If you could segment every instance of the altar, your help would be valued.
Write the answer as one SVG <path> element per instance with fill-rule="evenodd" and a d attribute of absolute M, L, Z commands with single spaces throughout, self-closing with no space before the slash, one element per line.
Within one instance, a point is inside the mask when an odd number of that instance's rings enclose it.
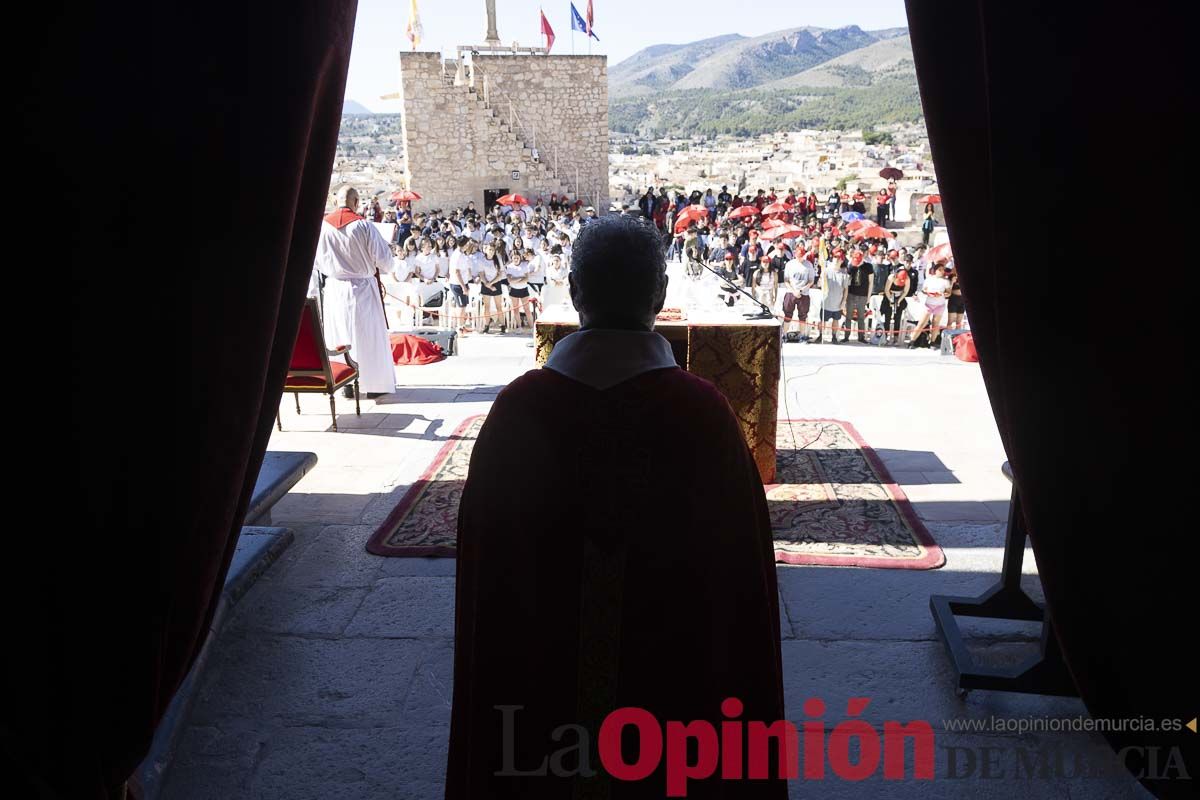
<path fill-rule="evenodd" d="M 685 311 L 686 319 L 656 321 L 655 330 L 670 342 L 679 367 L 711 382 L 725 395 L 738 419 L 764 484 L 775 483 L 778 394 L 781 365 L 781 323 L 777 320 L 747 320 L 741 317 L 740 308 L 722 310 L 689 308 Z M 547 307 L 535 325 L 536 363 L 543 365 L 558 341 L 579 329 L 578 316 L 574 309 L 560 307 Z"/>

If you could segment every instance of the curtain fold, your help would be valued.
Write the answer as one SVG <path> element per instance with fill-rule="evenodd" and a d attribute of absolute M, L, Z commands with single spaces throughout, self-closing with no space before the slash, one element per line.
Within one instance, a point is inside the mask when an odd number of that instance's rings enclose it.
<path fill-rule="evenodd" d="M 48 367 L 39 412 L 56 415 L 45 436 L 24 446 L 34 483 L 51 492 L 57 501 L 36 511 L 42 533 L 24 544 L 21 564 L 46 573 L 15 618 L 22 658 L 15 661 L 1 734 L 7 774 L 34 797 L 112 798 L 147 752 L 153 731 L 204 641 L 270 434 L 309 278 L 336 146 L 357 3 L 206 3 L 180 7 L 139 2 L 87 9 L 40 8 L 12 27 L 32 49 L 20 87 L 22 144 L 19 184 L 29 190 L 15 262 L 28 265 L 9 287 L 42 317 L 36 344 Z"/>
<path fill-rule="evenodd" d="M 1166 165 L 1188 137 L 1183 28 L 1165 4 L 1090 4 L 1085 8 L 1020 0 L 1012 2 L 906 0 L 918 79 L 944 209 L 987 389 L 1021 497 L 1046 598 L 1068 665 L 1093 718 L 1187 720 L 1197 715 L 1195 677 L 1185 654 L 1197 604 L 1183 594 L 1194 584 L 1195 538 L 1187 501 L 1194 492 L 1190 460 L 1181 464 L 1178 444 L 1187 424 L 1181 380 L 1185 335 L 1168 279 L 1177 241 L 1156 235 L 1173 218 L 1190 223 L 1191 201 L 1175 202 L 1174 176 Z M 1195 734 L 1188 731 L 1124 730 L 1105 734 L 1128 768 L 1159 796 L 1184 796 L 1191 782 L 1172 779 L 1167 759 L 1176 751 L 1196 776 Z"/>

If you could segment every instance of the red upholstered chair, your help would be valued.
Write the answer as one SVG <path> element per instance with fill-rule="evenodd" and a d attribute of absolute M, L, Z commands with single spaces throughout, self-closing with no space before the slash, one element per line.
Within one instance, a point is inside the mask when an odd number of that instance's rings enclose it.
<path fill-rule="evenodd" d="M 353 382 L 356 415 L 361 415 L 359 400 L 359 372 L 356 364 L 349 355 L 350 345 L 344 345 L 336 349 L 327 349 L 319 318 L 316 298 L 308 298 L 304 307 L 299 331 L 289 366 L 284 391 L 294 393 L 297 413 L 300 414 L 299 393 L 326 393 L 329 397 L 333 429 L 337 431 L 335 396 L 337 390 Z M 346 363 L 330 362 L 330 356 L 344 356 Z M 277 425 L 282 432 L 281 420 L 277 414 Z"/>

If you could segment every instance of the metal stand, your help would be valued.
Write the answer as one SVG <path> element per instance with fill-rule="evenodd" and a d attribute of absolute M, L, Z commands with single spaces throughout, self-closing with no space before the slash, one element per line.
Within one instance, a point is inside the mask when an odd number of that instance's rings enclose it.
<path fill-rule="evenodd" d="M 1028 596 L 1020 585 L 1027 532 L 1025 528 L 1017 490 L 1014 484 L 1011 497 L 1003 567 L 1000 581 L 979 597 L 930 596 L 930 607 L 941 639 L 958 674 L 956 695 L 964 699 L 970 690 L 979 689 L 1062 696 L 1077 696 L 1077 691 L 1063 661 L 1052 623 L 1043 606 Z M 994 667 L 977 663 L 967 647 L 957 621 L 956 616 L 1043 622 L 1042 635 L 1038 654 L 1015 667 Z M 1001 470 L 1012 481 L 1011 467 L 1006 461 Z"/>

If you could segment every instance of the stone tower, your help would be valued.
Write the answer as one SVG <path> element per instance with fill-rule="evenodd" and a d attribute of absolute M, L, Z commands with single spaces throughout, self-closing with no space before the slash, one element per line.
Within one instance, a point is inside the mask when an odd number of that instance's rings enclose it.
<path fill-rule="evenodd" d="M 485 209 L 487 201 L 504 192 L 519 192 L 535 202 L 539 196 L 548 201 L 551 193 L 581 200 L 603 214 L 609 208 L 607 56 L 547 55 L 544 48 L 507 48 L 481 45 L 458 47 L 459 59 L 443 61 L 437 52 L 400 52 L 403 145 L 410 188 L 423 195 L 417 209 L 454 208 L 473 200 L 477 208 Z M 494 0 L 488 0 L 489 36 L 495 35 Z"/>

